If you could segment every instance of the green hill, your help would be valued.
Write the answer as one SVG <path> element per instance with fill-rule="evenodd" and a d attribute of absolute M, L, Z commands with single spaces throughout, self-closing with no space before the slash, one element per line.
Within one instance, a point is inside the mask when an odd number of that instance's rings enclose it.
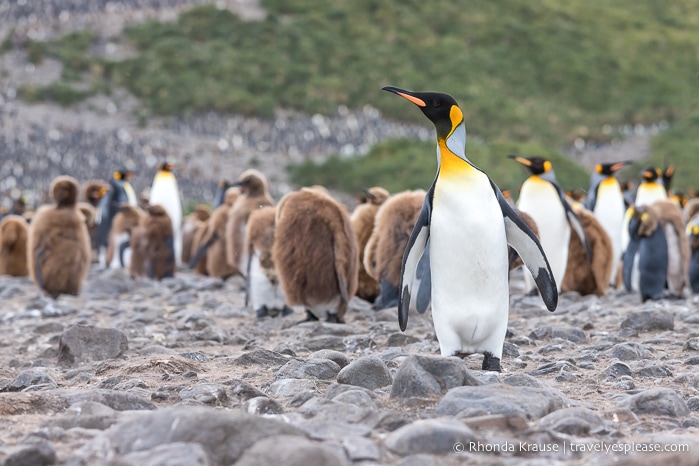
<path fill-rule="evenodd" d="M 113 86 L 122 86 L 143 100 L 142 116 L 188 114 L 210 110 L 251 115 L 271 115 L 276 107 L 329 115 L 341 104 L 355 108 L 370 104 L 391 118 L 427 124 L 423 116 L 401 100 L 379 90 L 386 83 L 414 90 L 437 90 L 453 94 L 464 110 L 470 134 L 483 140 L 482 146 L 470 143 L 469 154 L 489 153 L 501 178 L 518 173 L 499 161 L 510 151 L 531 155 L 553 155 L 579 137 L 594 143 L 607 141 L 615 135 L 602 128 L 669 121 L 671 130 L 655 139 L 653 161 L 675 161 L 680 168 L 675 184 L 680 190 L 695 186 L 699 171 L 694 159 L 699 117 L 699 12 L 694 1 L 633 0 L 503 1 L 337 0 L 333 2 L 262 0 L 268 18 L 258 22 L 244 22 L 232 13 L 209 6 L 196 7 L 170 23 L 150 22 L 128 28 L 118 40 L 135 48 L 134 57 L 117 62 L 89 55 L 90 47 L 97 39 L 94 34 L 77 33 L 53 43 L 26 43 L 31 60 L 40 61 L 44 55 L 56 56 L 67 64 L 62 81 L 47 88 L 24 87 L 19 94 L 28 99 L 54 99 L 68 104 L 93 92 L 108 92 Z M 555 166 L 562 181 L 583 179 L 579 168 L 556 162 Z M 388 144 L 378 151 L 386 151 L 395 146 Z"/>

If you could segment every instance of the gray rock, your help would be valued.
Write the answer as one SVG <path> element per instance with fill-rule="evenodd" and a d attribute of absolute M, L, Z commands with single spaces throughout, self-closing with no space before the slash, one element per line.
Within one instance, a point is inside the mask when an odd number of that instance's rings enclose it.
<path fill-rule="evenodd" d="M 336 362 L 342 369 L 350 363 L 349 359 L 344 353 L 328 349 L 323 349 L 314 352 L 309 355 L 307 359 L 328 359 Z"/>
<path fill-rule="evenodd" d="M 302 431 L 286 423 L 258 416 L 241 413 L 201 407 L 172 407 L 160 409 L 156 411 L 129 416 L 103 433 L 116 453 L 125 455 L 134 452 L 151 450 L 155 447 L 176 442 L 193 443 L 201 445 L 213 465 L 229 465 L 236 462 L 243 453 L 257 441 L 271 437 L 270 441 L 277 442 L 281 435 L 304 436 Z M 94 442 L 100 443 L 104 439 L 96 438 Z M 295 441 L 303 441 L 298 437 L 293 437 Z"/>
<path fill-rule="evenodd" d="M 89 389 L 84 391 L 66 392 L 65 395 L 68 401 L 72 404 L 80 402 L 90 401 L 103 404 L 117 411 L 136 410 L 152 410 L 156 409 L 156 405 L 150 401 L 142 397 L 132 393 L 105 389 Z"/>
<path fill-rule="evenodd" d="M 317 392 L 317 386 L 315 381 L 308 379 L 282 379 L 273 382 L 267 390 L 270 397 L 278 398 L 293 397 L 300 393 L 308 391 Z"/>
<path fill-rule="evenodd" d="M 106 429 L 118 421 L 118 412 L 107 406 L 96 402 L 79 402 L 70 406 L 63 414 L 49 418 L 43 425 L 59 427 L 66 430 L 77 427 L 87 429 L 93 429 L 102 430 Z"/>
<path fill-rule="evenodd" d="M 695 396 L 690 398 L 687 400 L 687 406 L 689 410 L 694 411 L 699 411 L 699 396 Z"/>
<path fill-rule="evenodd" d="M 159 445 L 146 451 L 133 452 L 125 455 L 119 460 L 119 466 L 190 466 L 213 466 L 206 452 L 202 446 L 196 443 L 175 442 L 163 445 Z"/>
<path fill-rule="evenodd" d="M 685 373 L 687 374 L 682 374 L 673 379 L 674 383 L 691 387 L 696 390 L 699 390 L 699 374 L 695 373 Z"/>
<path fill-rule="evenodd" d="M 539 427 L 574 436 L 579 437 L 589 436 L 591 433 L 605 426 L 605 421 L 593 411 L 580 407 L 574 407 L 570 408 L 564 408 L 553 412 L 541 418 L 537 423 Z"/>
<path fill-rule="evenodd" d="M 306 432 L 310 438 L 317 440 L 333 440 L 340 441 L 349 435 L 360 437 L 365 437 L 370 435 L 372 431 L 371 427 L 365 424 L 359 423 L 353 423 L 315 418 L 298 424 L 298 426 Z"/>
<path fill-rule="evenodd" d="M 621 329 L 632 329 L 640 332 L 643 331 L 651 331 L 674 330 L 674 318 L 673 314 L 664 310 L 658 309 L 656 310 L 645 310 L 628 313 L 626 318 L 621 324 Z"/>
<path fill-rule="evenodd" d="M 684 364 L 687 365 L 699 365 L 699 356 L 692 356 L 684 361 Z"/>
<path fill-rule="evenodd" d="M 357 406 L 365 407 L 373 410 L 377 410 L 377 407 L 372 398 L 366 391 L 360 390 L 349 390 L 340 393 L 333 397 L 329 398 L 333 400 L 338 402 L 351 404 Z"/>
<path fill-rule="evenodd" d="M 0 393 L 0 416 L 31 414 L 40 414 L 49 415 L 65 411 L 72 404 L 67 398 L 65 393 L 61 393 L 57 390 L 50 390 L 52 391 L 37 392 Z"/>
<path fill-rule="evenodd" d="M 565 360 L 556 361 L 547 363 L 540 365 L 535 369 L 528 374 L 534 376 L 541 376 L 550 374 L 555 373 L 559 373 L 563 370 L 574 370 L 574 365 L 570 362 Z"/>
<path fill-rule="evenodd" d="M 255 349 L 255 350 L 245 353 L 234 360 L 235 365 L 236 364 L 247 366 L 254 365 L 259 365 L 265 367 L 282 366 L 291 360 L 288 356 L 265 349 Z"/>
<path fill-rule="evenodd" d="M 502 383 L 514 386 L 523 386 L 537 388 L 541 388 L 543 387 L 542 383 L 535 378 L 530 375 L 526 374 L 513 374 L 502 377 Z"/>
<path fill-rule="evenodd" d="M 565 406 L 566 400 L 562 394 L 551 388 L 536 388 L 525 386 L 517 387 L 505 384 L 490 384 L 492 385 L 459 387 L 449 390 L 439 403 L 435 411 L 437 415 L 460 415 L 466 417 L 489 414 L 520 415 L 530 420 L 537 419 Z"/>
<path fill-rule="evenodd" d="M 615 345 L 604 353 L 611 358 L 615 358 L 624 361 L 630 361 L 648 359 L 652 357 L 652 352 L 646 347 L 633 342 L 624 342 Z"/>
<path fill-rule="evenodd" d="M 374 442 L 366 438 L 354 435 L 346 435 L 341 440 L 343 448 L 350 460 L 354 462 L 363 461 L 378 461 L 380 458 L 380 449 Z"/>
<path fill-rule="evenodd" d="M 266 395 L 262 391 L 248 383 L 243 381 L 239 379 L 233 379 L 225 383 L 232 386 L 231 391 L 232 395 L 238 397 L 244 401 L 253 398 Z"/>
<path fill-rule="evenodd" d="M 39 443 L 15 447 L 5 458 L 2 464 L 4 466 L 47 466 L 55 464 L 56 460 L 56 453 L 52 446 L 47 442 L 39 442 Z"/>
<path fill-rule="evenodd" d="M 371 408 L 330 400 L 320 397 L 313 397 L 298 408 L 297 412 L 308 418 L 314 418 L 313 422 L 325 423 L 334 425 L 340 423 L 353 424 L 357 425 L 365 421 L 367 418 L 375 413 Z"/>
<path fill-rule="evenodd" d="M 199 384 L 194 386 L 184 389 L 179 392 L 178 397 L 181 401 L 188 400 L 193 400 L 207 405 L 216 406 L 226 405 L 228 401 L 228 398 L 225 387 L 214 384 Z"/>
<path fill-rule="evenodd" d="M 310 351 L 316 351 L 326 349 L 341 350 L 345 349 L 344 339 L 342 336 L 332 335 L 325 336 L 318 336 L 309 338 L 304 340 L 303 345 L 306 348 Z"/>
<path fill-rule="evenodd" d="M 264 396 L 249 399 L 244 403 L 243 408 L 247 413 L 254 414 L 280 414 L 284 412 L 282 408 L 276 401 Z"/>
<path fill-rule="evenodd" d="M 608 366 L 603 373 L 607 380 L 612 379 L 617 379 L 623 376 L 632 376 L 632 371 L 630 367 L 626 364 L 621 362 L 614 362 Z"/>
<path fill-rule="evenodd" d="M 452 388 L 467 385 L 479 385 L 480 383 L 474 376 L 470 374 L 464 362 L 459 357 L 450 357 L 416 356 L 407 357 L 395 375 L 391 391 L 391 398 L 421 397 L 439 395 Z"/>
<path fill-rule="evenodd" d="M 478 440 L 473 431 L 462 423 L 452 419 L 429 419 L 427 420 L 419 420 L 400 428 L 389 435 L 385 440 L 385 444 L 388 449 L 402 456 L 424 453 L 438 455 L 454 455 L 454 445 L 459 442 L 465 444 Z"/>
<path fill-rule="evenodd" d="M 323 380 L 334 380 L 340 371 L 340 366 L 332 360 L 324 359 L 309 359 L 305 361 L 294 360 L 289 361 L 276 372 L 277 379 L 286 378 L 295 378 L 299 379 L 308 378 L 313 378 Z"/>
<path fill-rule="evenodd" d="M 337 376 L 337 383 L 363 387 L 371 390 L 380 388 L 392 384 L 392 378 L 386 365 L 381 359 L 375 356 L 368 356 L 357 359 L 342 369 L 341 369 Z"/>
<path fill-rule="evenodd" d="M 666 366 L 660 365 L 649 365 L 638 370 L 636 373 L 637 376 L 652 378 L 661 378 L 668 377 L 672 376 L 672 372 Z"/>
<path fill-rule="evenodd" d="M 31 368 L 23 371 L 14 378 L 2 391 L 6 391 L 10 392 L 21 391 L 33 386 L 43 385 L 48 389 L 58 388 L 55 380 L 47 373 L 45 369 L 39 368 Z"/>
<path fill-rule="evenodd" d="M 529 334 L 529 338 L 536 340 L 540 340 L 558 338 L 577 343 L 582 342 L 586 340 L 586 335 L 581 329 L 569 327 L 547 327 L 540 327 L 536 329 Z"/>
<path fill-rule="evenodd" d="M 668 388 L 651 388 L 628 398 L 620 403 L 620 407 L 626 407 L 636 414 L 649 414 L 676 417 L 683 417 L 689 415 L 689 409 L 686 402 L 675 390 Z"/>
<path fill-rule="evenodd" d="M 693 338 L 689 338 L 683 347 L 684 352 L 685 351 L 699 351 L 699 337 L 691 337 Z"/>
<path fill-rule="evenodd" d="M 84 362 L 118 358 L 122 356 L 128 348 L 128 337 L 121 331 L 114 328 L 101 328 L 83 325 L 72 325 L 66 329 L 60 337 L 58 353 L 58 362 L 62 365 L 71 365 Z"/>
<path fill-rule="evenodd" d="M 400 347 L 404 346 L 421 341 L 420 339 L 414 336 L 403 333 L 394 333 L 389 335 L 386 346 L 391 347 Z"/>
<path fill-rule="evenodd" d="M 290 466 L 343 466 L 347 464 L 347 460 L 334 449 L 323 444 L 315 443 L 303 438 L 288 436 L 278 436 L 278 437 L 261 440 L 245 451 L 237 462 L 235 466 L 273 466 L 282 464 Z"/>

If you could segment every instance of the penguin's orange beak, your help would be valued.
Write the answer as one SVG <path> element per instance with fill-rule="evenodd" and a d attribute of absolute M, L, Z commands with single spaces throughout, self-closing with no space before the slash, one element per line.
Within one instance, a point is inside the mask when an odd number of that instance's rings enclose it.
<path fill-rule="evenodd" d="M 421 99 L 413 95 L 414 94 L 410 91 L 402 89 L 392 86 L 386 86 L 381 89 L 387 91 L 397 94 L 402 97 L 420 107 L 426 107 L 426 103 Z"/>
<path fill-rule="evenodd" d="M 511 154 L 508 157 L 528 167 L 532 167 L 532 163 L 529 159 Z"/>

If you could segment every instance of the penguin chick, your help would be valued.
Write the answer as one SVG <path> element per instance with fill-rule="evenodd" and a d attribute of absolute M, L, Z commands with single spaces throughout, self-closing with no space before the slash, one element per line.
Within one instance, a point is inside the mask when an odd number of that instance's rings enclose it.
<path fill-rule="evenodd" d="M 129 269 L 132 277 L 140 277 L 145 276 L 157 280 L 174 276 L 176 264 L 174 245 L 174 234 L 171 220 L 165 208 L 159 205 L 151 205 L 137 227 L 133 229 L 130 243 L 132 251 L 132 257 Z"/>
<path fill-rule="evenodd" d="M 247 224 L 245 248 L 248 261 L 246 269 L 247 284 L 246 293 L 246 305 L 251 305 L 257 317 L 274 316 L 280 315 L 284 316 L 293 313 L 293 310 L 286 305 L 286 298 L 281 287 L 273 259 L 273 250 L 275 234 L 275 221 L 276 209 L 270 205 L 254 211 L 250 214 Z"/>
<path fill-rule="evenodd" d="M 359 257 L 359 271 L 357 296 L 370 302 L 374 302 L 380 291 L 378 283 L 375 279 L 368 274 L 366 269 L 363 264 L 364 258 L 364 249 L 372 234 L 374 227 L 376 214 L 380 206 L 388 199 L 389 195 L 388 191 L 380 187 L 374 187 L 364 191 L 364 202 L 356 206 L 350 217 L 353 229 L 357 238 Z"/>
<path fill-rule="evenodd" d="M 662 299 L 668 272 L 668 249 L 663 228 L 659 224 L 657 213 L 650 206 L 641 206 L 632 209 L 629 221 L 629 241 L 623 257 L 623 274 L 624 285 L 627 291 L 639 292 L 644 303 L 647 299 L 655 300 Z"/>
<path fill-rule="evenodd" d="M 690 249 L 685 231 L 685 226 L 681 210 L 678 205 L 670 200 L 661 200 L 653 203 L 651 207 L 655 212 L 664 231 L 668 250 L 668 264 L 667 287 L 671 297 L 680 298 L 684 296 L 684 286 L 689 285 L 688 272 L 690 257 Z"/>
<path fill-rule="evenodd" d="M 604 228 L 592 213 L 582 208 L 575 208 L 575 212 L 579 217 L 593 252 L 591 262 L 589 261 L 585 248 L 577 235 L 571 235 L 569 245 L 567 266 L 562 285 L 563 291 L 577 291 L 582 295 L 595 294 L 603 297 L 610 283 L 614 261 L 614 251 L 611 239 Z"/>
<path fill-rule="evenodd" d="M 245 257 L 244 246 L 246 226 L 250 212 L 266 206 L 273 206 L 274 202 L 269 192 L 267 179 L 260 171 L 253 169 L 248 169 L 240 175 L 239 179 L 231 185 L 239 188 L 240 194 L 230 209 L 225 229 L 226 257 L 229 265 L 233 267 L 234 273 L 243 275 L 245 266 L 242 264 L 247 264 L 247 258 Z"/>
<path fill-rule="evenodd" d="M 211 214 L 211 210 L 209 206 L 205 204 L 198 204 L 191 213 L 184 218 L 182 226 L 182 239 L 183 243 L 182 254 L 182 263 L 188 264 L 193 256 L 192 255 L 192 246 L 196 233 L 203 223 L 208 221 Z"/>
<path fill-rule="evenodd" d="M 172 222 L 173 239 L 177 265 L 181 263 L 182 239 L 182 202 L 177 180 L 173 172 L 174 165 L 166 162 L 159 165 L 159 169 L 154 177 L 149 194 L 148 201 L 149 205 L 159 205 L 164 208 Z"/>
<path fill-rule="evenodd" d="M 346 209 L 331 197 L 318 190 L 303 188 L 284 196 L 277 207 L 275 239 L 273 249 L 273 260 L 289 305 L 302 305 L 306 307 L 307 320 L 317 320 L 327 313 L 328 322 L 342 322 L 349 302 L 356 292 L 358 271 L 358 252 L 356 239 Z"/>
<path fill-rule="evenodd" d="M 690 222 L 687 226 L 687 232 L 691 253 L 689 268 L 689 278 L 691 289 L 694 294 L 699 294 L 699 220 L 695 220 Z"/>
<path fill-rule="evenodd" d="M 378 210 L 376 215 L 375 226 L 365 248 L 365 267 L 379 284 L 380 292 L 375 301 L 373 308 L 377 310 L 397 306 L 399 297 L 399 289 L 401 274 L 402 256 L 418 217 L 424 201 L 425 195 L 425 190 L 413 190 L 396 194 L 387 199 Z"/>
<path fill-rule="evenodd" d="M 104 180 L 96 179 L 94 180 L 90 180 L 84 183 L 82 189 L 82 200 L 97 208 L 102 198 L 109 190 L 109 183 Z"/>
<path fill-rule="evenodd" d="M 107 263 L 110 268 L 128 268 L 130 264 L 132 253 L 130 247 L 130 243 L 132 232 L 139 224 L 143 215 L 141 209 L 128 204 L 123 204 L 120 210 L 113 219 L 106 256 Z"/>
<path fill-rule="evenodd" d="M 199 240 L 197 249 L 190 262 L 190 267 L 196 267 L 199 262 L 205 258 L 207 273 L 211 276 L 225 279 L 237 273 L 239 271 L 229 264 L 227 258 L 227 251 L 228 243 L 225 236 L 229 215 L 233 206 L 240 195 L 240 190 L 236 187 L 229 187 L 225 194 L 224 203 L 215 209 L 208 221 L 206 231 Z"/>
<path fill-rule="evenodd" d="M 27 251 L 28 225 L 23 217 L 16 215 L 7 215 L 0 220 L 0 275 L 20 276 L 28 276 Z"/>
<path fill-rule="evenodd" d="M 685 205 L 683 209 L 683 216 L 686 223 L 691 222 L 699 213 L 699 198 L 693 198 L 688 201 Z"/>
<path fill-rule="evenodd" d="M 76 180 L 68 176 L 59 176 L 52 182 L 51 191 L 55 204 L 42 206 L 33 216 L 28 238 L 28 263 L 30 272 L 35 283 L 44 291 L 55 299 L 61 294 L 78 295 L 88 271 L 91 255 L 89 236 L 84 217 L 77 207 L 78 192 L 79 188 Z"/>

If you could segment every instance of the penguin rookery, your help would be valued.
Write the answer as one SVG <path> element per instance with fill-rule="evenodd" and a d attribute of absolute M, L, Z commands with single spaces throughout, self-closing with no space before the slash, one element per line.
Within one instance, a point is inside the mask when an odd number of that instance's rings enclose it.
<path fill-rule="evenodd" d="M 388 86 L 382 89 L 396 94 L 417 105 L 436 127 L 437 139 L 438 172 L 425 197 L 424 203 L 403 255 L 398 313 L 400 329 L 406 329 L 409 308 L 414 307 L 423 313 L 429 300 L 423 295 L 430 293 L 435 330 L 443 356 L 473 353 L 484 353 L 482 369 L 499 371 L 509 311 L 508 264 L 508 244 L 517 251 L 534 278 L 547 308 L 555 311 L 558 299 L 557 287 L 548 261 L 536 236 L 516 214 L 497 187 L 488 176 L 469 161 L 465 153 L 466 131 L 463 113 L 454 98 L 446 94 L 431 92 L 414 92 Z M 418 265 L 428 247 L 430 274 L 425 274 Z M 420 278 L 432 275 L 427 287 Z"/>

